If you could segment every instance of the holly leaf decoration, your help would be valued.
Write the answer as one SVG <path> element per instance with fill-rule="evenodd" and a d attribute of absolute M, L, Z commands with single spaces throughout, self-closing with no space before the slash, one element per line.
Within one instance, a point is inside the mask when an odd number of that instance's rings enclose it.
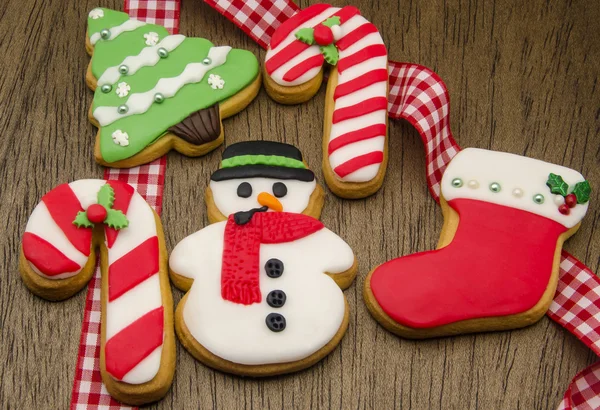
<path fill-rule="evenodd" d="M 91 228 L 95 225 L 91 222 L 90 222 L 85 211 L 79 211 L 76 216 L 76 217 L 73 222 L 73 224 L 80 228 L 84 227 L 85 228 Z"/>
<path fill-rule="evenodd" d="M 320 50 L 324 57 L 325 61 L 331 65 L 336 65 L 339 59 L 339 54 L 338 50 L 334 44 L 328 44 L 330 45 L 320 47 Z"/>
<path fill-rule="evenodd" d="M 546 184 L 550 189 L 553 194 L 559 194 L 566 197 L 568 190 L 568 185 L 561 176 L 556 174 L 550 173 Z"/>
<path fill-rule="evenodd" d="M 102 186 L 98 192 L 97 197 L 97 203 L 102 206 L 108 210 L 113 207 L 115 195 L 114 190 L 107 182 L 106 184 Z"/>
<path fill-rule="evenodd" d="M 329 18 L 322 23 L 323 25 L 328 27 L 330 28 L 335 25 L 340 25 L 341 23 L 339 16 L 335 16 Z"/>
<path fill-rule="evenodd" d="M 123 229 L 128 226 L 129 222 L 127 218 L 123 212 L 119 210 L 111 209 L 107 209 L 107 216 L 104 222 L 108 226 L 117 230 Z"/>
<path fill-rule="evenodd" d="M 295 33 L 295 37 L 300 41 L 306 44 L 310 45 L 314 44 L 314 29 L 312 28 L 302 28 Z"/>
<path fill-rule="evenodd" d="M 589 183 L 586 179 L 586 181 L 580 182 L 576 184 L 574 188 L 572 193 L 576 196 L 578 205 L 579 204 L 584 204 L 589 201 L 590 194 L 591 192 L 591 188 Z"/>

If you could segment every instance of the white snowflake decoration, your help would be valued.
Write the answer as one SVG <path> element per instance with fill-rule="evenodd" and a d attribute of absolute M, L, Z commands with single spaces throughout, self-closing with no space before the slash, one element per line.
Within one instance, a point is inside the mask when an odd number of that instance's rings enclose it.
<path fill-rule="evenodd" d="M 144 35 L 145 40 L 146 38 L 145 44 L 149 46 L 155 46 L 159 41 L 159 37 L 158 33 L 154 32 L 150 32 L 145 34 Z"/>
<path fill-rule="evenodd" d="M 126 97 L 129 93 L 131 89 L 131 87 L 125 82 L 120 82 L 117 87 L 116 92 L 117 95 L 121 98 Z"/>
<path fill-rule="evenodd" d="M 119 129 L 113 132 L 112 135 L 113 142 L 116 144 L 124 147 L 129 145 L 129 137 L 127 133 Z"/>
<path fill-rule="evenodd" d="M 217 89 L 223 89 L 225 82 L 219 75 L 211 74 L 210 73 L 208 80 L 208 84 L 211 85 L 211 88 L 216 90 Z"/>
<path fill-rule="evenodd" d="M 100 18 L 104 17 L 104 15 L 103 10 L 96 8 L 98 9 L 94 9 L 89 13 L 89 17 L 95 20 Z"/>

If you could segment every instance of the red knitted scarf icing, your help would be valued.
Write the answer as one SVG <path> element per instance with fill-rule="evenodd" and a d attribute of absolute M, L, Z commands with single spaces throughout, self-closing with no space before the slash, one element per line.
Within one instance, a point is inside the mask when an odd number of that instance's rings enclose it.
<path fill-rule="evenodd" d="M 242 304 L 248 305 L 261 302 L 261 295 L 259 283 L 261 270 L 259 264 L 261 244 L 273 244 L 289 242 L 303 238 L 323 228 L 323 224 L 318 220 L 308 216 L 300 214 L 272 212 L 260 212 L 253 215 L 248 223 L 241 225 L 235 222 L 234 215 L 230 215 L 225 228 L 221 278 L 221 291 L 223 299 Z"/>

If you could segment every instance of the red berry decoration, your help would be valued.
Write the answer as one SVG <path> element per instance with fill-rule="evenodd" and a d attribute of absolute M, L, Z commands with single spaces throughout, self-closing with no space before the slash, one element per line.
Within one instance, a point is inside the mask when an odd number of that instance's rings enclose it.
<path fill-rule="evenodd" d="M 568 194 L 565 198 L 565 204 L 568 205 L 569 208 L 572 208 L 576 206 L 577 202 L 577 198 L 575 194 L 571 193 L 572 194 Z"/>
<path fill-rule="evenodd" d="M 568 215 L 570 214 L 570 210 L 569 206 L 565 203 L 566 204 L 560 205 L 558 209 L 561 214 Z"/>
<path fill-rule="evenodd" d="M 97 204 L 93 204 L 88 207 L 86 212 L 88 220 L 93 223 L 101 223 L 106 219 L 107 213 L 106 209 L 101 205 Z"/>
<path fill-rule="evenodd" d="M 314 37 L 315 41 L 318 45 L 325 46 L 330 44 L 334 42 L 334 37 L 331 28 L 321 24 L 314 28 Z"/>

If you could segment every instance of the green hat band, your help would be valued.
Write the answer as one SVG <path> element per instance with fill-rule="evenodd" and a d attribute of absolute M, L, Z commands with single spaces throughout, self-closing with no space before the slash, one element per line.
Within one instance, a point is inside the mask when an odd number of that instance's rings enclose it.
<path fill-rule="evenodd" d="M 225 159 L 221 162 L 221 168 L 231 168 L 240 166 L 253 165 L 279 166 L 280 167 L 293 168 L 306 169 L 306 167 L 302 161 L 286 157 L 273 155 L 241 155 Z"/>

